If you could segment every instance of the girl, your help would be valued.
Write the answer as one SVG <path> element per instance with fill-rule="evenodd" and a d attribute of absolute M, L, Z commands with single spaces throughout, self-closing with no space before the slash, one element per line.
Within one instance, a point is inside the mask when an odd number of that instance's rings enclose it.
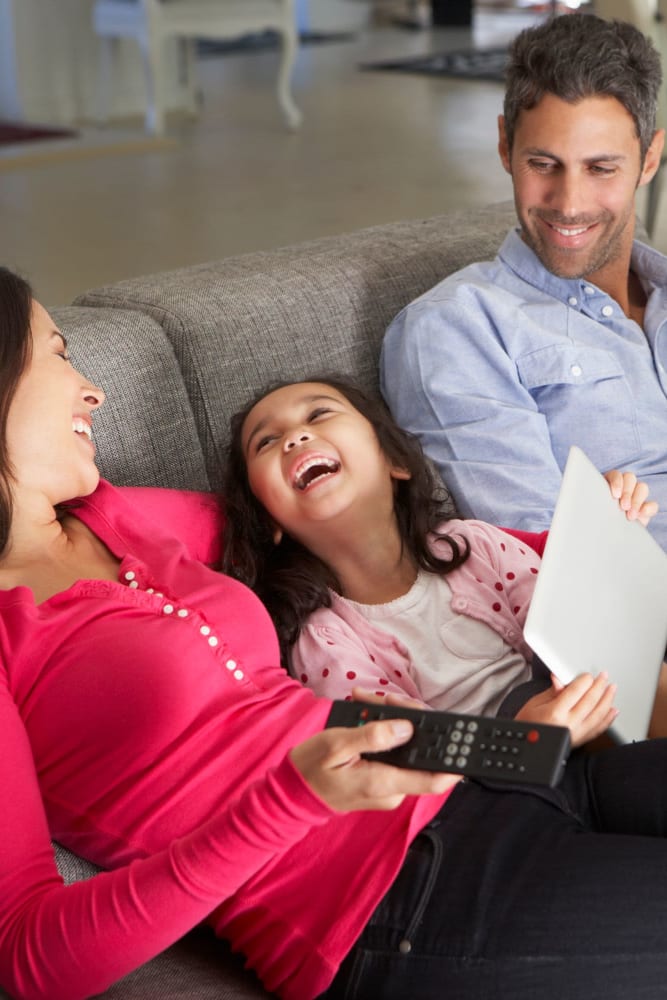
<path fill-rule="evenodd" d="M 605 674 L 581 676 L 565 688 L 531 668 L 531 652 L 521 635 L 540 559 L 530 544 L 541 550 L 545 536 L 513 536 L 486 523 L 448 519 L 447 494 L 439 487 L 417 440 L 397 426 L 384 406 L 351 383 L 334 377 L 278 386 L 260 397 L 234 418 L 225 495 L 230 522 L 226 540 L 225 568 L 255 588 L 273 616 L 290 669 L 302 682 L 327 697 L 349 697 L 357 684 L 380 695 L 398 691 L 436 708 L 475 713 L 511 715 L 524 719 L 570 725 L 575 744 L 604 732 L 615 716 L 612 687 Z M 648 519 L 656 506 L 645 502 L 647 489 L 631 475 L 610 474 L 610 481 L 631 518 Z"/>

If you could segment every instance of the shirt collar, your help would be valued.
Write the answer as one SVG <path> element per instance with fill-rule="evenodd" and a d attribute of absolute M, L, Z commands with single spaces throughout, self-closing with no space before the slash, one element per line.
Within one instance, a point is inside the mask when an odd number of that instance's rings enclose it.
<path fill-rule="evenodd" d="M 521 238 L 518 225 L 508 233 L 499 251 L 499 256 L 503 263 L 520 278 L 529 284 L 566 304 L 572 299 L 582 300 L 584 289 L 596 286 L 584 279 L 566 279 L 557 277 L 547 270 L 534 252 Z M 635 239 L 633 246 L 631 264 L 632 268 L 642 281 L 647 293 L 655 286 L 667 287 L 667 256 Z M 601 295 L 606 294 L 598 289 Z"/>

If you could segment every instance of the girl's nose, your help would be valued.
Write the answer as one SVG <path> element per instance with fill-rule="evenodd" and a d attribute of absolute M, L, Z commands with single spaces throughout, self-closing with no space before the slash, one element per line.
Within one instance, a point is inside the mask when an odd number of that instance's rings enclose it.
<path fill-rule="evenodd" d="M 287 452 L 296 446 L 312 439 L 312 435 L 308 432 L 304 430 L 300 430 L 286 436 L 284 444 L 284 451 Z"/>

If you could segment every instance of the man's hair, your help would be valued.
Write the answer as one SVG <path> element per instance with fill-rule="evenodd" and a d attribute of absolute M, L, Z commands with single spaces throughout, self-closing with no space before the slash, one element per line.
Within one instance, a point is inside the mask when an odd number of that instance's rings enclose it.
<path fill-rule="evenodd" d="M 507 70 L 504 117 L 508 147 L 511 151 L 518 118 L 521 111 L 535 107 L 546 93 L 572 104 L 591 96 L 608 96 L 617 99 L 633 118 L 643 161 L 656 129 L 656 108 L 662 73 L 659 55 L 650 40 L 631 24 L 620 21 L 607 21 L 591 14 L 574 13 L 559 16 L 537 26 L 523 30 L 511 43 Z"/>
<path fill-rule="evenodd" d="M 340 591 L 340 584 L 329 567 L 297 541 L 286 534 L 277 546 L 273 539 L 273 526 L 269 515 L 253 494 L 248 479 L 246 458 L 242 443 L 243 424 L 253 407 L 269 393 L 296 383 L 292 380 L 269 385 L 231 418 L 231 434 L 223 485 L 223 499 L 226 515 L 221 569 L 252 588 L 267 607 L 276 627 L 285 663 L 305 621 L 317 608 L 331 606 L 330 589 Z M 428 541 L 429 533 L 437 531 L 438 525 L 453 515 L 448 493 L 425 457 L 418 439 L 398 426 L 382 401 L 345 376 L 326 373 L 299 380 L 324 384 L 339 392 L 372 425 L 381 448 L 391 464 L 407 470 L 411 478 L 395 482 L 394 505 L 402 545 L 419 567 L 431 572 L 445 574 L 461 565 L 469 555 L 468 541 L 447 536 L 451 551 L 451 558 L 441 558 L 432 551 Z"/>

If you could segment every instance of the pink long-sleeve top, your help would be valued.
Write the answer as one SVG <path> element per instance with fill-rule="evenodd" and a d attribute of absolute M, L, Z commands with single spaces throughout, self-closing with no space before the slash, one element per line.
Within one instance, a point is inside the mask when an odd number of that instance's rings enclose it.
<path fill-rule="evenodd" d="M 73 511 L 121 561 L 118 581 L 83 580 L 37 606 L 28 587 L 0 592 L 0 983 L 13 997 L 70 1000 L 97 994 L 205 919 L 244 954 L 269 989 L 291 1000 L 307 1000 L 325 989 L 399 868 L 409 843 L 440 807 L 446 796 L 411 797 L 392 813 L 334 813 L 312 793 L 286 756 L 290 748 L 323 727 L 329 708 L 280 669 L 275 631 L 261 603 L 242 585 L 207 568 L 220 532 L 221 514 L 210 498 L 160 490 L 122 491 L 102 482 L 93 496 L 80 500 Z M 65 887 L 54 865 L 51 837 L 108 870 L 93 879 Z"/>

